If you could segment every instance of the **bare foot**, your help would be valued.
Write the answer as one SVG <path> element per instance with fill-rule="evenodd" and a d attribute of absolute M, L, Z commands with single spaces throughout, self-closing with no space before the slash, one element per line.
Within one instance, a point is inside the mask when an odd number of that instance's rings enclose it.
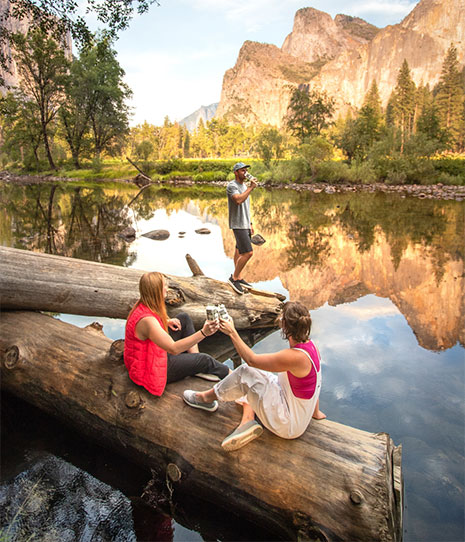
<path fill-rule="evenodd" d="M 322 412 L 322 411 L 318 410 L 314 412 L 312 418 L 319 420 L 326 419 L 327 416 Z"/>

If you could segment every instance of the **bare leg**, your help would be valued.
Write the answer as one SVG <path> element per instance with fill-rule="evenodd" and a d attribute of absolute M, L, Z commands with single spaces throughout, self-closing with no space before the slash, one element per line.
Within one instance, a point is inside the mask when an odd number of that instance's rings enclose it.
<path fill-rule="evenodd" d="M 319 400 L 318 398 L 313 414 L 312 418 L 319 420 L 325 419 L 327 417 L 319 408 Z"/>
<path fill-rule="evenodd" d="M 255 414 L 251 406 L 247 403 L 241 403 L 243 407 L 243 411 L 241 421 L 238 427 L 240 427 L 246 423 L 255 419 Z"/>
<path fill-rule="evenodd" d="M 233 279 L 236 280 L 240 280 L 242 271 L 247 263 L 252 257 L 253 256 L 253 252 L 246 252 L 248 253 L 238 254 L 237 261 L 235 257 L 235 267 L 233 275 Z"/>
<path fill-rule="evenodd" d="M 212 389 L 202 392 L 196 392 L 196 399 L 203 402 L 208 403 L 212 402 L 215 400 L 217 400 L 217 396 L 213 387 Z"/>

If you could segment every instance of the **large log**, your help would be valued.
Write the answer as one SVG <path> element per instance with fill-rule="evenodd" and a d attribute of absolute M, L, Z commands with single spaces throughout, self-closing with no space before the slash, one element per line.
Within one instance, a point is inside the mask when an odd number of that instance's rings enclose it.
<path fill-rule="evenodd" d="M 144 271 L 88 261 L 4 247 L 0 247 L 0 295 L 2 308 L 16 310 L 37 310 L 95 316 L 104 316 L 125 319 L 139 295 L 138 290 L 139 280 Z M 182 311 L 187 311 L 193 319 L 195 327 L 199 329 L 205 320 L 205 306 L 212 303 L 223 303 L 234 320 L 237 329 L 272 327 L 281 308 L 282 296 L 267 297 L 251 294 L 238 295 L 227 283 L 204 276 L 182 277 L 166 275 L 169 287 L 167 300 L 168 314 L 172 317 Z"/>
<path fill-rule="evenodd" d="M 286 539 L 330 541 L 401 541 L 402 525 L 402 493 L 399 451 L 386 433 L 373 434 L 326 420 L 313 422 L 302 437 L 290 441 L 278 438 L 266 430 L 260 438 L 238 451 L 231 453 L 222 452 L 220 441 L 239 423 L 240 409 L 234 404 L 224 404 L 213 414 L 189 408 L 180 397 L 185 388 L 207 389 L 208 383 L 192 378 L 167 386 L 162 398 L 156 398 L 130 381 L 121 360 L 109 354 L 112 341 L 92 330 L 83 330 L 38 313 L 8 312 L 1 315 L 0 351 L 2 388 L 65 420 L 86 434 L 146 465 L 171 481 L 173 487 L 208 499 L 247 518 L 286 533 Z"/>

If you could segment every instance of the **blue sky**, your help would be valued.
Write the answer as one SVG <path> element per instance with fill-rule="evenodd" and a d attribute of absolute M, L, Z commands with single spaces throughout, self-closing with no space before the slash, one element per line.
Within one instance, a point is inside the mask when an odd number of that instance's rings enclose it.
<path fill-rule="evenodd" d="M 132 126 L 146 121 L 159 126 L 167 114 L 172 121 L 182 119 L 203 105 L 219 102 L 224 72 L 235 65 L 241 45 L 247 40 L 270 43 L 281 47 L 287 35 L 291 32 L 295 13 L 299 8 L 312 7 L 325 11 L 334 17 L 338 13 L 361 17 L 367 21 L 380 27 L 398 23 L 413 9 L 419 0 L 314 0 L 309 3 L 295 0 L 160 0 L 160 6 L 153 5 L 148 13 L 133 19 L 129 29 L 123 32 L 115 45 L 120 63 L 126 73 L 126 81 L 134 93 L 132 101 L 133 113 Z"/>

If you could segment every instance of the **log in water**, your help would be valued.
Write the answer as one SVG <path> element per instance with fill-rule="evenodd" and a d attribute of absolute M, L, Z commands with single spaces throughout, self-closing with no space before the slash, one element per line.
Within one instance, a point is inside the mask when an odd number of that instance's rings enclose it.
<path fill-rule="evenodd" d="M 129 268 L 5 247 L 0 247 L 0 294 L 2 309 L 37 310 L 93 316 L 104 316 L 125 319 L 139 296 L 138 285 L 140 278 L 145 271 Z M 167 309 L 170 317 L 185 311 L 190 315 L 197 329 L 202 326 L 206 318 L 205 307 L 212 303 L 222 303 L 233 318 L 237 329 L 245 329 L 273 327 L 282 305 L 283 295 L 261 292 L 239 295 L 227 283 L 201 275 L 190 277 L 180 277 L 165 274 L 168 284 Z"/>
<path fill-rule="evenodd" d="M 367 541 L 397 541 L 402 539 L 402 484 L 400 452 L 386 433 L 373 434 L 326 420 L 312 422 L 302 437 L 294 440 L 283 440 L 265 430 L 261 437 L 236 452 L 226 453 L 221 449 L 221 440 L 234 429 L 240 420 L 240 408 L 234 404 L 222 404 L 216 413 L 195 410 L 184 404 L 181 395 L 184 388 L 207 389 L 209 384 L 194 378 L 168 385 L 162 397 L 157 398 L 131 382 L 121 361 L 120 348 L 112 348 L 112 341 L 93 328 L 81 329 L 39 313 L 25 312 L 6 312 L 1 315 L 0 330 L 1 382 L 3 388 L 69 423 L 85 434 L 145 465 L 171 480 L 172 486 L 184 489 L 255 521 L 287 529 L 289 539 Z"/>

